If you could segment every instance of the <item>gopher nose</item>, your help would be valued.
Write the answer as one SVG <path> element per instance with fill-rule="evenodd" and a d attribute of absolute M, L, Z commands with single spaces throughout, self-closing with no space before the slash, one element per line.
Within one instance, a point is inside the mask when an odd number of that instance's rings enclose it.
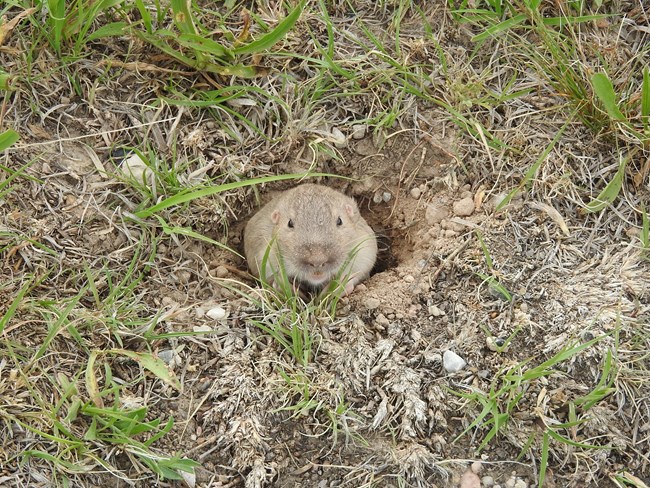
<path fill-rule="evenodd" d="M 329 261 L 329 257 L 325 250 L 321 248 L 310 248 L 307 257 L 305 260 L 305 264 L 310 267 L 315 269 L 319 269 L 324 267 Z"/>

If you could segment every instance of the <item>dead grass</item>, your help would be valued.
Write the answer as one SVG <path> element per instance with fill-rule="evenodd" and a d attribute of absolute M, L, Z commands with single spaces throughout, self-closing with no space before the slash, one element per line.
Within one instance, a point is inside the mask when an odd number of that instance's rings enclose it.
<path fill-rule="evenodd" d="M 1 155 L 0 198 L 0 480 L 15 486 L 319 486 L 457 486 L 461 472 L 476 458 L 502 487 L 514 471 L 530 486 L 644 486 L 650 474 L 648 374 L 650 277 L 642 217 L 648 206 L 648 121 L 644 111 L 643 67 L 647 65 L 649 13 L 640 2 L 619 1 L 592 12 L 583 1 L 563 10 L 547 1 L 539 8 L 543 18 L 607 13 L 607 17 L 550 27 L 530 12 L 531 1 L 514 2 L 501 15 L 461 21 L 447 2 L 309 2 L 292 29 L 266 52 L 239 56 L 240 69 L 257 69 L 261 76 L 241 78 L 194 70 L 161 53 L 142 36 L 124 34 L 90 40 L 69 24 L 55 40 L 56 22 L 40 4 L 29 14 L 24 1 L 1 6 L 0 67 L 16 79 L 0 104 L 0 132 L 13 127 L 22 138 Z M 268 192 L 294 183 L 279 182 L 214 191 L 221 184 L 307 171 L 338 174 L 354 180 L 320 179 L 356 196 L 367 219 L 391 246 L 382 254 L 384 269 L 336 307 L 260 300 L 240 258 L 209 240 L 240 251 L 243 223 Z M 252 39 L 269 33 L 290 10 L 280 2 L 261 7 L 226 2 L 224 7 L 193 12 L 215 40 L 234 47 L 249 18 Z M 89 16 L 89 35 L 112 22 L 127 21 L 134 30 L 143 12 L 127 2 Z M 594 72 L 607 73 L 622 120 L 591 85 Z M 460 373 L 450 374 L 442 368 L 442 353 L 453 349 L 469 363 Z M 123 158 L 136 148 L 145 178 L 125 175 Z M 469 198 L 476 206 L 471 215 L 459 215 L 453 204 Z M 302 334 L 300 343 L 283 343 L 294 324 Z M 151 26 L 175 28 L 167 11 Z M 510 203 L 498 213 L 494 207 L 514 188 Z M 522 12 L 528 16 L 515 26 L 502 23 Z M 512 298 L 507 301 L 487 283 L 498 283 Z M 220 306 L 226 316 L 214 320 L 206 312 Z M 188 190 L 204 196 L 180 202 Z M 472 424 L 488 403 L 489 415 Z M 440 220 L 432 216 L 441 208 L 449 212 Z"/>

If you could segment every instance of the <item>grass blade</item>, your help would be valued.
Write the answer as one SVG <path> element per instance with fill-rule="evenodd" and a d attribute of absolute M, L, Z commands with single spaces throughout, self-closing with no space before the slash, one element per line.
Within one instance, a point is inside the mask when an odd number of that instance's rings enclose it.
<path fill-rule="evenodd" d="M 181 389 L 181 384 L 171 369 L 158 357 L 146 352 L 136 352 L 123 349 L 113 349 L 109 351 L 109 353 L 121 355 L 128 357 L 138 363 L 144 368 L 148 370 L 169 385 L 180 391 Z"/>
<path fill-rule="evenodd" d="M 509 192 L 507 196 L 498 204 L 495 210 L 497 212 L 509 204 L 510 202 L 522 188 L 529 184 L 537 173 L 541 165 L 546 159 L 550 152 L 556 144 L 569 124 L 571 117 L 560 130 L 540 155 L 536 161 L 529 169 L 519 185 Z"/>
<path fill-rule="evenodd" d="M 622 121 L 627 120 L 620 110 L 617 103 L 613 86 L 608 76 L 604 73 L 595 73 L 591 79 L 592 85 L 594 92 L 603 104 L 606 111 L 612 119 Z"/>
<path fill-rule="evenodd" d="M 276 181 L 295 179 L 300 179 L 317 176 L 335 176 L 331 175 L 318 173 L 307 173 L 303 174 L 289 174 L 274 176 L 264 177 L 224 184 L 194 191 L 190 190 L 176 194 L 147 209 L 134 213 L 139 218 L 146 218 L 161 210 L 193 200 L 238 188 Z"/>
<path fill-rule="evenodd" d="M 612 179 L 595 199 L 588 203 L 585 209 L 586 211 L 591 213 L 600 211 L 610 205 L 617 197 L 621 189 L 623 181 L 627 159 L 623 159 L 620 164 L 617 172 Z"/>
<path fill-rule="evenodd" d="M 0 134 L 0 152 L 6 149 L 18 141 L 20 137 L 18 133 L 11 129 L 9 129 Z"/>
<path fill-rule="evenodd" d="M 647 129 L 650 125 L 650 69 L 646 66 L 643 72 L 642 92 L 641 113 L 643 126 Z"/>
<path fill-rule="evenodd" d="M 300 16 L 305 6 L 306 0 L 301 0 L 291 13 L 284 19 L 270 32 L 261 37 L 261 38 L 246 45 L 233 50 L 234 54 L 238 55 L 255 53 L 267 50 L 285 36 L 287 32 L 291 29 Z"/>
<path fill-rule="evenodd" d="M 487 29 L 481 33 L 471 38 L 472 42 L 480 42 L 485 40 L 491 37 L 495 37 L 503 32 L 512 28 L 515 26 L 520 24 L 526 20 L 527 16 L 524 14 L 520 14 L 516 16 L 499 23 Z"/>

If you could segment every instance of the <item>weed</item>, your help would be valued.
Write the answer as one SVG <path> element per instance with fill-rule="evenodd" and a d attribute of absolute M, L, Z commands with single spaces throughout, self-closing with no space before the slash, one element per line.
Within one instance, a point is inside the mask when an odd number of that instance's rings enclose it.
<path fill-rule="evenodd" d="M 499 371 L 492 381 L 488 393 L 475 388 L 469 393 L 453 390 L 449 390 L 455 395 L 482 406 L 482 410 L 471 424 L 454 440 L 456 441 L 475 428 L 490 428 L 478 447 L 478 451 L 482 450 L 499 434 L 507 428 L 508 423 L 522 403 L 530 401 L 530 395 L 534 395 L 534 387 L 539 379 L 559 374 L 558 366 L 601 341 L 609 335 L 603 335 L 581 344 L 568 344 L 558 353 L 538 366 L 529 367 L 530 359 Z M 616 375 L 612 363 L 612 354 L 608 350 L 603 363 L 599 382 L 590 393 L 569 402 L 569 422 L 560 422 L 538 412 L 539 418 L 543 427 L 540 463 L 539 487 L 543 486 L 548 462 L 549 445 L 553 441 L 568 446 L 583 449 L 611 449 L 610 446 L 573 441 L 570 437 L 561 433 L 574 430 L 589 421 L 587 414 L 591 408 L 616 390 L 611 386 Z M 531 448 L 534 440 L 539 434 L 536 430 L 530 436 L 522 451 L 522 455 Z M 583 415 L 578 417 L 576 408 L 581 409 Z"/>

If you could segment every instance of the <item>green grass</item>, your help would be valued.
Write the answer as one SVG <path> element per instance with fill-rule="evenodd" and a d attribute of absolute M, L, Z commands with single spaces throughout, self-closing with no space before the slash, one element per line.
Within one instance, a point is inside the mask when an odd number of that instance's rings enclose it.
<path fill-rule="evenodd" d="M 92 311 L 81 305 L 93 294 L 98 293 L 95 286 L 85 285 L 73 296 L 61 303 L 34 298 L 35 291 L 47 278 L 36 281 L 33 277 L 26 280 L 7 311 L 0 318 L 0 331 L 4 332 L 0 347 L 5 360 L 13 369 L 16 379 L 29 393 L 29 398 L 9 399 L 10 389 L 6 383 L 0 390 L 0 396 L 5 397 L 0 413 L 5 422 L 12 422 L 31 434 L 31 448 L 11 454 L 7 461 L 17 458 L 24 462 L 34 459 L 45 460 L 50 467 L 52 480 L 61 485 L 73 483 L 77 476 L 93 471 L 120 472 L 125 466 L 117 466 L 113 457 L 107 458 L 100 450 L 115 448 L 130 458 L 133 465 L 149 470 L 162 479 L 180 479 L 179 471 L 193 472 L 198 463 L 191 460 L 157 451 L 154 444 L 172 429 L 174 423 L 171 417 L 164 422 L 159 418 L 152 419 L 147 404 L 134 408 L 122 400 L 122 395 L 130 395 L 131 388 L 143 381 L 145 369 L 174 388 L 180 389 L 180 383 L 164 363 L 151 353 L 117 349 L 96 350 L 88 335 L 95 329 L 87 329 L 89 318 L 103 323 L 100 313 L 108 313 L 107 320 L 121 320 L 100 307 Z M 31 350 L 8 336 L 9 329 L 20 325 L 14 320 L 19 307 L 48 325 L 47 335 L 42 337 L 38 348 Z M 128 358 L 144 369 L 126 382 L 113 378 L 114 357 Z M 112 285 L 112 300 L 131 295 L 133 282 L 128 271 L 122 280 Z M 71 353 L 57 361 L 62 339 L 72 341 Z M 75 362 L 74 356 L 85 359 Z"/>
<path fill-rule="evenodd" d="M 600 336 L 586 342 L 567 344 L 565 348 L 544 362 L 534 367 L 530 365 L 532 358 L 506 368 L 499 372 L 491 382 L 489 391 L 483 391 L 477 388 L 469 388 L 470 392 L 451 390 L 452 393 L 470 402 L 481 406 L 482 410 L 463 432 L 457 437 L 456 441 L 474 429 L 488 429 L 477 448 L 479 452 L 498 440 L 521 408 L 522 403 L 534 404 L 533 395 L 537 395 L 537 383 L 544 378 L 557 378 L 562 376 L 563 363 L 571 360 L 581 352 L 593 347 L 608 336 Z M 571 433 L 590 422 L 589 410 L 617 390 L 612 387 L 616 374 L 612 352 L 607 350 L 603 359 L 599 381 L 588 394 L 568 401 L 568 419 L 564 421 L 559 420 L 563 415 L 560 411 L 554 416 L 538 413 L 541 430 L 541 445 L 532 457 L 539 460 L 538 487 L 544 486 L 545 474 L 548 467 L 549 451 L 551 443 L 558 443 L 572 449 L 584 450 L 597 449 L 613 449 L 609 443 L 602 444 L 576 441 Z M 540 433 L 536 425 L 532 425 L 528 440 L 521 450 L 520 458 L 524 457 L 533 446 L 535 440 L 539 441 Z"/>

